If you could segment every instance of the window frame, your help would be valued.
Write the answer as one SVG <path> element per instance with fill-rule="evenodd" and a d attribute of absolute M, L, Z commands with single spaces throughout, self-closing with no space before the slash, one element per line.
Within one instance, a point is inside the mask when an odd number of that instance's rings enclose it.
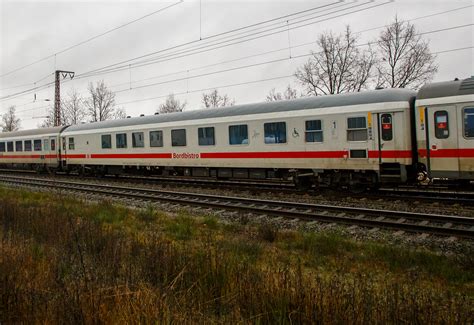
<path fill-rule="evenodd" d="M 313 143 L 314 144 L 323 143 L 324 141 L 324 137 L 323 120 L 321 119 L 314 119 L 310 120 L 305 120 L 305 138 L 304 136 L 305 143 L 309 143 L 309 144 Z M 318 130 L 308 130 L 307 125 L 308 122 L 314 122 L 317 121 L 320 123 L 320 129 Z M 321 135 L 321 141 L 308 141 L 307 139 L 307 135 L 311 134 L 313 135 L 317 134 L 320 133 Z"/>
<path fill-rule="evenodd" d="M 435 138 L 438 139 L 442 140 L 444 139 L 448 139 L 450 135 L 449 118 L 449 114 L 447 110 L 438 110 L 433 113 L 434 131 Z M 441 135 L 442 136 L 437 136 L 439 135 L 438 131 L 443 129 L 438 128 L 438 124 L 437 119 L 438 115 L 442 115 L 440 114 L 445 114 L 446 120 L 446 128 L 448 132 L 447 136 Z"/>
<path fill-rule="evenodd" d="M 23 152 L 23 142 L 22 140 L 19 140 L 15 141 L 15 152 Z M 18 150 L 18 144 L 20 144 L 20 150 Z"/>
<path fill-rule="evenodd" d="M 42 143 L 41 139 L 34 139 L 33 142 L 33 151 L 39 151 L 37 152 L 43 151 L 42 144 Z M 37 145 L 39 142 L 39 149 L 37 149 L 36 143 Z"/>
<path fill-rule="evenodd" d="M 149 134 L 149 142 L 150 148 L 160 148 L 164 146 L 164 143 L 163 130 L 150 130 L 148 136 Z M 153 145 L 152 142 L 152 133 L 160 134 L 161 144 L 162 145 Z M 157 140 L 158 142 L 158 139 Z"/>
<path fill-rule="evenodd" d="M 50 146 L 49 139 L 43 139 L 43 150 L 46 151 L 50 151 Z"/>
<path fill-rule="evenodd" d="M 33 150 L 33 145 L 32 140 L 25 140 L 24 143 L 24 152 L 32 152 Z M 29 144 L 29 146 L 26 145 Z"/>
<path fill-rule="evenodd" d="M 6 142 L 0 141 L 0 153 L 2 152 L 6 152 Z"/>
<path fill-rule="evenodd" d="M 360 116 L 348 116 L 346 119 L 346 141 L 349 142 L 367 142 L 369 137 L 368 136 L 368 129 L 367 118 L 366 116 L 362 116 L 358 115 Z M 365 122 L 365 127 L 363 128 L 349 128 L 349 119 L 356 119 L 358 118 L 363 118 Z M 354 131 L 363 131 L 361 130 L 365 130 L 366 138 L 363 140 L 350 140 L 349 137 L 349 132 Z"/>
<path fill-rule="evenodd" d="M 112 149 L 112 134 L 102 134 L 101 137 L 101 148 L 104 149 Z M 104 147 L 104 137 L 109 137 L 109 146 Z"/>
<path fill-rule="evenodd" d="M 75 141 L 74 137 L 69 137 L 67 138 L 68 142 L 67 140 L 68 144 L 68 150 L 75 150 Z"/>
<path fill-rule="evenodd" d="M 187 145 L 187 133 L 185 128 L 180 128 L 182 129 L 172 129 L 171 132 L 171 146 L 174 147 L 186 147 Z M 175 133 L 179 131 L 184 131 L 184 144 L 178 144 L 176 145 L 174 144 L 173 135 Z"/>
<path fill-rule="evenodd" d="M 118 149 L 127 149 L 128 147 L 128 136 L 126 132 L 122 132 L 124 133 L 116 133 L 115 136 L 115 148 Z M 119 146 L 119 142 L 118 137 L 123 135 L 125 140 L 123 145 Z"/>
<path fill-rule="evenodd" d="M 472 109 L 473 111 L 472 113 L 469 113 L 469 115 L 473 115 L 474 117 L 474 110 L 474 106 L 464 106 L 462 110 L 462 119 L 463 135 L 464 139 L 469 140 L 474 140 L 474 136 L 466 136 L 466 131 L 465 114 L 466 109 Z"/>
<path fill-rule="evenodd" d="M 215 134 L 215 127 L 213 126 L 208 126 L 206 127 L 198 127 L 198 145 L 201 146 L 214 146 L 216 145 Z M 208 139 L 208 137 L 201 137 L 200 131 L 203 130 L 203 134 L 206 135 L 207 135 L 207 129 L 212 129 L 212 143 L 201 143 L 201 139 Z"/>
<path fill-rule="evenodd" d="M 229 145 L 236 146 L 248 146 L 250 143 L 248 128 L 248 124 L 237 124 L 233 125 L 229 125 L 228 128 L 228 141 Z M 243 127 L 241 126 L 245 126 L 246 133 L 246 137 L 247 143 L 231 143 L 231 128 L 236 127 Z"/>
<path fill-rule="evenodd" d="M 7 141 L 6 144 L 6 149 L 7 151 L 5 152 L 15 152 L 14 149 L 15 149 L 14 146 L 14 141 Z M 10 148 L 10 143 L 11 145 L 11 151 Z"/>
<path fill-rule="evenodd" d="M 264 144 L 272 145 L 276 145 L 287 144 L 288 142 L 287 122 L 285 121 L 278 121 L 276 122 L 268 122 L 264 123 L 263 128 L 264 133 L 263 131 Z M 267 125 L 271 125 L 269 124 L 283 124 L 285 132 L 284 133 L 285 137 L 284 142 L 267 142 L 266 140 L 267 136 L 266 131 L 265 129 Z"/>
<path fill-rule="evenodd" d="M 393 141 L 393 114 L 389 113 L 381 113 L 380 118 L 380 125 L 381 135 L 380 133 L 381 140 L 386 141 Z M 388 139 L 384 138 L 384 136 L 383 121 L 384 115 L 388 115 L 390 118 L 390 139 Z"/>
<path fill-rule="evenodd" d="M 132 135 L 132 148 L 144 148 L 145 146 L 145 137 L 144 135 L 145 133 L 141 131 L 137 131 L 139 132 L 132 132 L 131 137 Z M 135 135 L 139 134 L 138 135 L 142 134 L 141 135 L 141 145 L 138 145 L 135 141 Z"/>

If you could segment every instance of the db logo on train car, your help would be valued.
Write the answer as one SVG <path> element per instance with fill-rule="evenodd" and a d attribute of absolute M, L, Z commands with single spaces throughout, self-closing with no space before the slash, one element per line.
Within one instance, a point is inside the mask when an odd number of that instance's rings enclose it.
<path fill-rule="evenodd" d="M 198 159 L 200 158 L 200 154 L 196 153 L 173 153 L 172 156 L 173 159 Z"/>

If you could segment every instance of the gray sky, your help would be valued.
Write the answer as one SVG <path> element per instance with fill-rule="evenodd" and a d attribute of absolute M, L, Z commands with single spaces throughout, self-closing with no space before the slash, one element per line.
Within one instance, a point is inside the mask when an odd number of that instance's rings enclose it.
<path fill-rule="evenodd" d="M 294 77 L 272 79 L 290 75 L 309 58 L 298 57 L 318 48 L 313 44 L 299 45 L 315 41 L 320 33 L 326 31 L 341 32 L 348 23 L 355 32 L 387 25 L 397 15 L 402 19 L 412 19 L 466 6 L 472 7 L 412 21 L 420 33 L 474 23 L 474 0 L 437 0 L 361 1 L 347 1 L 339 4 L 336 0 L 318 1 L 186 1 L 62 53 L 55 54 L 71 46 L 179 1 L 107 1 L 18 1 L 0 0 L 0 76 L 0 97 L 26 90 L 53 81 L 53 70 L 58 69 L 75 71 L 77 75 L 112 64 L 193 41 L 192 46 L 205 46 L 208 42 L 244 36 L 245 30 L 212 38 L 210 36 L 245 26 L 320 6 L 331 4 L 330 6 L 288 18 L 289 28 L 304 24 L 308 26 L 198 54 L 166 60 L 150 65 L 128 69 L 119 72 L 75 79 L 61 84 L 61 94 L 66 95 L 73 87 L 87 97 L 87 83 L 102 80 L 113 90 L 117 91 L 116 102 L 125 109 L 128 115 L 153 114 L 169 93 L 178 93 L 177 98 L 188 102 L 187 110 L 202 108 L 200 89 L 215 88 L 235 99 L 237 104 L 262 101 L 272 88 L 281 91 L 289 84 L 300 89 Z M 42 122 L 41 116 L 46 116 L 48 102 L 43 99 L 54 99 L 54 86 L 36 91 L 37 101 L 33 102 L 33 93 L 0 102 L 0 113 L 4 113 L 10 105 L 16 105 L 23 129 L 33 128 Z M 434 81 L 468 77 L 474 74 L 474 50 L 468 49 L 437 54 L 439 69 Z M 474 27 L 469 26 L 423 35 L 430 43 L 431 52 L 436 52 L 474 46 Z M 286 18 L 253 27 L 254 32 L 265 30 L 276 31 L 285 30 Z M 380 32 L 380 28 L 360 33 L 358 43 L 365 43 L 375 39 Z M 49 56 L 50 58 L 13 73 L 6 73 Z M 260 65 L 208 75 L 211 73 L 256 64 Z M 346 13 L 380 4 L 381 6 L 350 14 Z M 148 59 L 173 52 L 163 52 L 143 59 Z M 297 21 L 312 18 L 302 23 Z M 273 60 L 278 62 L 261 64 Z M 266 79 L 272 80 L 248 83 Z"/>

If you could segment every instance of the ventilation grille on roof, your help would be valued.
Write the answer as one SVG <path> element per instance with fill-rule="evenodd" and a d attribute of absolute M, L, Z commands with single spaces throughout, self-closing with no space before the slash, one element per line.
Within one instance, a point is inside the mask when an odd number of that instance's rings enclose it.
<path fill-rule="evenodd" d="M 472 78 L 464 79 L 462 82 L 459 89 L 460 90 L 474 89 L 474 77 L 470 77 Z"/>

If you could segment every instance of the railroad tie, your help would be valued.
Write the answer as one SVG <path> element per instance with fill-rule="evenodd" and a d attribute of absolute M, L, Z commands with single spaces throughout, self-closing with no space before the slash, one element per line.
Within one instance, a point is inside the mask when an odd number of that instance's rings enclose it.
<path fill-rule="evenodd" d="M 444 228 L 450 228 L 454 225 L 452 223 L 448 222 L 444 224 L 443 227 Z"/>

